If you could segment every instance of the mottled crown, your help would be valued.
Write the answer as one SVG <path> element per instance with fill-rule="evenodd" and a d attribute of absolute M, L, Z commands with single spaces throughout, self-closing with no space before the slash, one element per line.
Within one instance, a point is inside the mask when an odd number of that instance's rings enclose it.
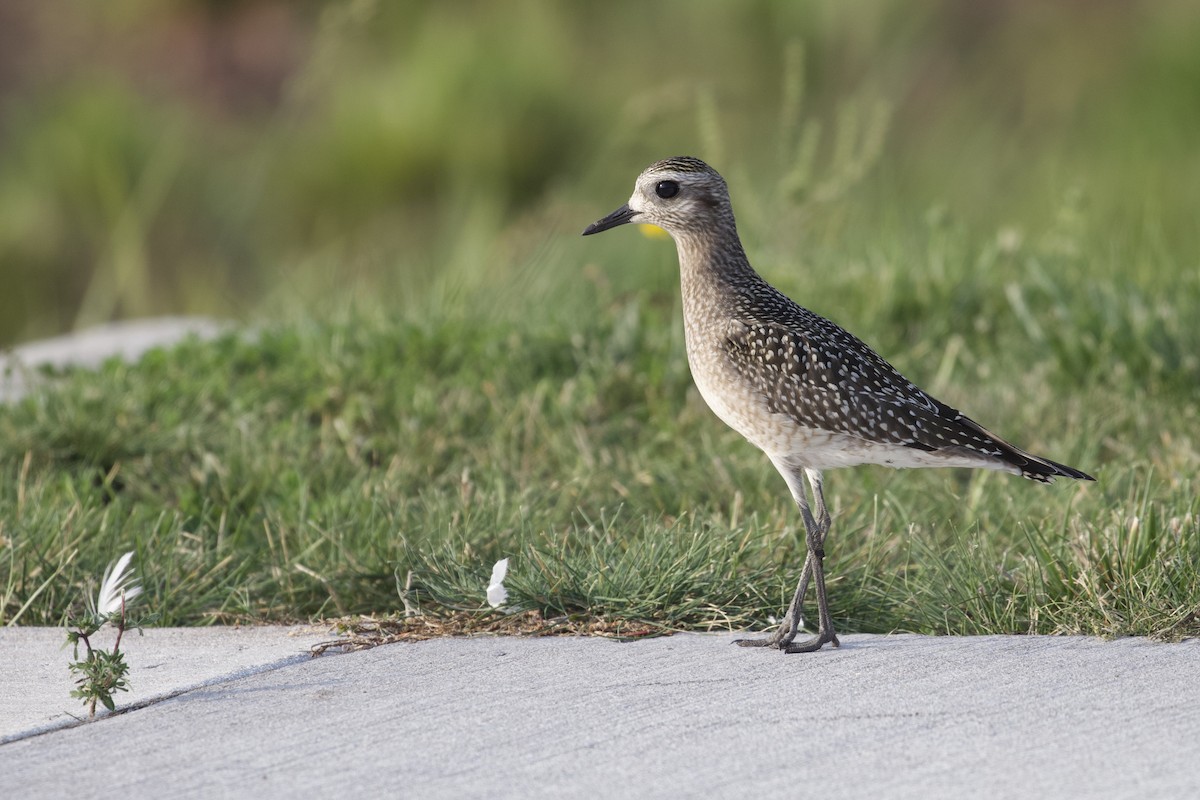
<path fill-rule="evenodd" d="M 688 156 L 678 156 L 659 161 L 652 165 L 648 170 L 671 170 L 683 173 L 705 173 L 719 176 L 717 172 L 707 164 L 699 159 Z"/>

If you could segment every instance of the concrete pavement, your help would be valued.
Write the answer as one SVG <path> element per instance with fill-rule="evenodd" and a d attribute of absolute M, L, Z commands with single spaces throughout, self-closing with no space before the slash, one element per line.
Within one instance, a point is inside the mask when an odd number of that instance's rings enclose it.
<path fill-rule="evenodd" d="M 1124 798 L 1200 796 L 1200 644 L 1057 637 L 948 637 L 848 635 L 840 649 L 794 656 L 730 646 L 731 634 L 689 634 L 624 644 L 595 638 L 468 638 L 392 644 L 361 652 L 279 660 L 263 671 L 212 682 L 125 713 L 0 745 L 0 786 L 29 798 L 77 795 L 103 797 L 275 797 L 354 795 L 431 798 L 626 797 L 989 797 Z M 140 650 L 159 652 L 160 669 L 186 669 L 188 660 L 217 646 L 220 629 L 150 631 L 127 646 L 132 660 Z M 64 674 L 4 670 L 12 692 L 47 695 L 44 683 L 55 679 L 52 707 L 67 706 Z M 13 653 L 55 637 L 35 629 L 4 630 L 4 662 Z M 255 636 L 278 636 L 285 652 L 307 641 L 290 630 L 264 628 Z M 133 684 L 150 679 L 150 671 L 133 666 Z"/>
<path fill-rule="evenodd" d="M 131 670 L 131 690 L 114 696 L 119 709 L 126 709 L 220 682 L 224 682 L 309 659 L 310 645 L 334 638 L 325 628 L 312 626 L 276 627 L 225 627 L 174 629 L 149 629 L 140 637 L 136 631 L 127 631 L 121 646 Z M 74 725 L 87 715 L 80 701 L 68 696 L 74 685 L 68 667 L 75 654 L 65 647 L 65 628 L 0 628 L 0 729 L 0 745 L 14 739 Z M 93 637 L 93 644 L 110 650 L 115 633 L 109 625 Z"/>
<path fill-rule="evenodd" d="M 19 345 L 7 351 L 0 351 L 0 402 L 11 402 L 26 394 L 39 380 L 37 369 L 44 366 L 62 368 L 70 366 L 97 367 L 109 358 L 118 357 L 132 361 L 154 347 L 168 346 L 192 335 L 210 339 L 226 328 L 227 324 L 200 317 L 163 317 L 115 322 L 52 338 Z"/>

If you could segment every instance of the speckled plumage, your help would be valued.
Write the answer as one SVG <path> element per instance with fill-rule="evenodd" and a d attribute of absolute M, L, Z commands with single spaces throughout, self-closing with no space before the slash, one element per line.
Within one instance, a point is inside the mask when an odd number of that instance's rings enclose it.
<path fill-rule="evenodd" d="M 810 554 L 787 619 L 773 638 L 760 642 L 793 652 L 837 642 L 827 615 L 821 566 L 823 540 L 830 524 L 821 489 L 821 470 L 866 463 L 903 467 L 949 466 L 999 469 L 1048 483 L 1056 476 L 1093 480 L 1083 472 L 1020 450 L 915 386 L 859 339 L 832 322 L 800 306 L 772 287 L 752 269 L 740 243 L 725 181 L 698 158 L 682 157 L 660 161 L 642 171 L 630 203 L 586 229 L 585 236 L 628 222 L 648 222 L 663 228 L 675 239 L 679 253 L 687 353 L 694 380 L 705 401 L 721 419 L 766 453 L 787 481 L 808 528 Z M 821 619 L 819 636 L 802 646 L 791 645 L 810 572 L 816 580 Z M 808 477 L 817 515 L 810 512 L 800 475 Z"/>

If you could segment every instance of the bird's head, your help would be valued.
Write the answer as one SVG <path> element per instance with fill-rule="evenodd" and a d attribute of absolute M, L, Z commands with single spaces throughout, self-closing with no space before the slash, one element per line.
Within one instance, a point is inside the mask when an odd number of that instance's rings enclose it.
<path fill-rule="evenodd" d="M 656 225 L 677 238 L 715 230 L 733 222 L 733 218 L 726 184 L 722 177 L 704 162 L 692 157 L 675 157 L 652 164 L 640 174 L 629 202 L 586 228 L 582 235 L 598 233 L 630 222 Z"/>

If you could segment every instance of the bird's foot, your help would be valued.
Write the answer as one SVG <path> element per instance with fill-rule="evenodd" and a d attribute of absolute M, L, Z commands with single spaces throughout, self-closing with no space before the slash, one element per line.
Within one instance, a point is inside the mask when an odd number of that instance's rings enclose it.
<path fill-rule="evenodd" d="M 835 632 L 831 629 L 819 631 L 817 635 L 811 638 L 801 642 L 787 645 L 781 648 L 786 654 L 799 653 L 814 652 L 822 648 L 824 644 L 829 643 L 835 648 L 841 646 Z"/>
<path fill-rule="evenodd" d="M 788 645 L 781 645 L 781 640 L 777 634 L 768 637 L 749 639 L 740 639 L 734 640 L 734 644 L 743 647 L 772 647 L 776 648 L 785 647 Z"/>
<path fill-rule="evenodd" d="M 734 640 L 735 644 L 741 647 L 769 647 L 783 650 L 789 646 L 796 636 L 803 623 L 802 619 L 793 625 L 790 617 L 785 617 L 779 627 L 772 635 L 760 638 Z"/>

